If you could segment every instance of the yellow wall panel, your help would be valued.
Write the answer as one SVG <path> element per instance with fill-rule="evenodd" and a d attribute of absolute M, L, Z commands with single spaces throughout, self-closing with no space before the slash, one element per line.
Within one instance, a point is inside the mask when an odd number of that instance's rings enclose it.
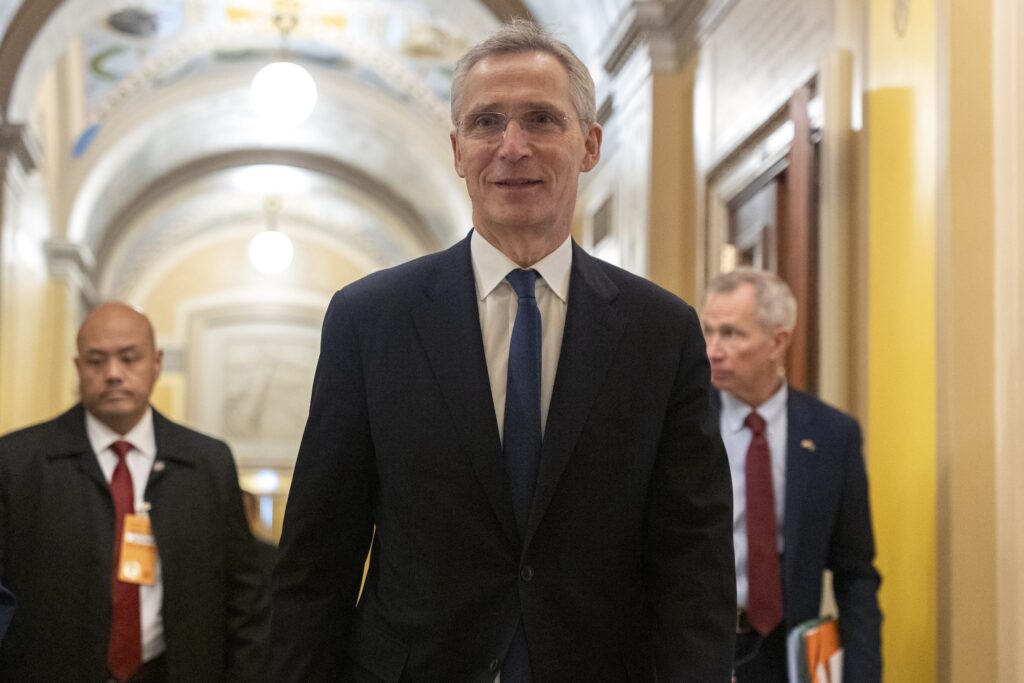
<path fill-rule="evenodd" d="M 172 372 L 164 371 L 155 386 L 151 398 L 151 404 L 165 416 L 172 420 L 183 423 L 186 419 L 186 380 L 184 374 L 180 372 Z"/>
<path fill-rule="evenodd" d="M 69 407 L 77 397 L 77 382 L 73 368 L 75 330 L 68 304 L 68 288 L 64 284 L 48 281 L 45 274 L 23 265 L 7 263 L 4 281 L 3 304 L 0 322 L 0 434 L 50 418 Z"/>

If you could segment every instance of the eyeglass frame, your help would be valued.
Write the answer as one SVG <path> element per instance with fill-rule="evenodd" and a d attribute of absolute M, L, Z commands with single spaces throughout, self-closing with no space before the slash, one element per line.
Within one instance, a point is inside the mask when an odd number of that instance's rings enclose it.
<path fill-rule="evenodd" d="M 487 115 L 495 116 L 502 120 L 502 125 L 492 132 L 474 132 L 466 130 L 464 126 L 468 118 L 463 118 L 456 122 L 456 130 L 469 139 L 478 140 L 487 140 L 500 138 L 506 133 L 508 125 L 512 120 L 516 120 L 524 134 L 539 137 L 555 137 L 563 134 L 568 130 L 568 126 L 561 127 L 558 131 L 544 132 L 530 129 L 530 124 L 524 123 L 524 118 L 532 114 L 550 114 L 563 124 L 575 118 L 578 121 L 585 123 L 584 119 L 566 114 L 555 108 L 545 108 L 541 107 L 527 110 L 515 115 L 499 111 L 481 111 L 470 114 L 469 119 Z"/>

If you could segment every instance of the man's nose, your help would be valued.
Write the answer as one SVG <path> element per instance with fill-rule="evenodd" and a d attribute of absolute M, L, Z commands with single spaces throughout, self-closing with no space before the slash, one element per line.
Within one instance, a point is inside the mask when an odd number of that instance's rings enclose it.
<path fill-rule="evenodd" d="M 707 335 L 706 340 L 707 354 L 709 359 L 714 360 L 721 360 L 723 353 L 722 344 L 721 344 L 717 335 Z"/>
<path fill-rule="evenodd" d="M 499 152 L 502 158 L 512 160 L 517 160 L 530 155 L 529 136 L 522 126 L 519 120 L 515 118 L 510 118 L 507 123 L 504 131 L 502 134 Z"/>
<path fill-rule="evenodd" d="M 124 374 L 124 366 L 120 361 L 113 359 L 106 364 L 105 378 L 107 382 L 118 382 L 123 380 Z"/>

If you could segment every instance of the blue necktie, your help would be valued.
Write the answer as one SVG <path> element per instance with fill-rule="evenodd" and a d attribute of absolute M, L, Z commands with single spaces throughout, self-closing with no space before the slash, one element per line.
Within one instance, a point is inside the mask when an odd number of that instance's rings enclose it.
<path fill-rule="evenodd" d="M 539 467 L 541 444 L 540 390 L 541 378 L 541 319 L 535 296 L 536 270 L 517 270 L 510 271 L 506 278 L 518 295 L 518 308 L 510 341 L 503 441 L 503 450 L 512 493 L 514 510 L 521 539 L 525 540 L 527 523 Z M 521 618 L 501 669 L 501 683 L 530 683 L 532 679 L 528 648 L 523 623 Z"/>
<path fill-rule="evenodd" d="M 505 410 L 503 449 L 513 497 L 513 504 L 521 539 L 525 540 L 526 528 L 539 466 L 541 443 L 540 393 L 541 363 L 541 319 L 535 296 L 535 284 L 539 274 L 534 270 L 512 270 L 506 278 L 518 295 L 518 308 L 510 341 Z"/>

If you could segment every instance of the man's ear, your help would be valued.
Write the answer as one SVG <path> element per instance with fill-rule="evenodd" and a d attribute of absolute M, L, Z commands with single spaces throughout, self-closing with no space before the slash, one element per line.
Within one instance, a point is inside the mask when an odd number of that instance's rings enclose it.
<path fill-rule="evenodd" d="M 775 328 L 770 335 L 772 345 L 770 355 L 773 360 L 781 363 L 784 359 L 785 355 L 792 340 L 792 332 L 780 326 Z"/>
<path fill-rule="evenodd" d="M 459 177 L 465 178 L 465 171 L 463 167 L 460 149 L 456 133 L 451 133 L 450 136 L 453 152 L 454 167 Z"/>
<path fill-rule="evenodd" d="M 593 122 L 588 128 L 584 142 L 585 153 L 582 159 L 580 168 L 581 172 L 587 172 L 593 169 L 597 164 L 600 158 L 600 152 L 603 135 L 603 131 L 599 123 Z"/>

